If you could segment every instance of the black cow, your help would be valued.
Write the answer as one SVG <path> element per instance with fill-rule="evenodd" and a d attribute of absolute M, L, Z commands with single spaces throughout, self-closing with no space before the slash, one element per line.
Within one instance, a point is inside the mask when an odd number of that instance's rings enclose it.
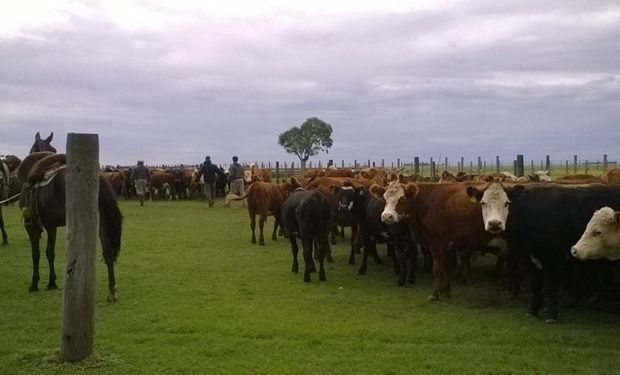
<path fill-rule="evenodd" d="M 570 254 L 571 246 L 578 241 L 594 211 L 604 206 L 609 206 L 617 210 L 620 209 L 620 187 L 599 185 L 587 187 L 559 187 L 555 186 L 526 188 L 525 190 L 519 190 L 519 194 L 509 194 L 511 202 L 507 219 L 505 236 L 512 256 L 522 259 L 531 259 L 533 266 L 531 292 L 528 314 L 536 316 L 543 304 L 543 296 L 547 297 L 547 303 L 549 318 L 546 322 L 555 322 L 558 317 L 558 300 L 559 288 L 562 276 L 566 274 L 576 261 Z"/>
<path fill-rule="evenodd" d="M 322 282 L 326 280 L 324 265 L 324 259 L 329 250 L 330 205 L 320 192 L 316 190 L 301 190 L 293 193 L 283 202 L 282 209 L 281 224 L 287 234 L 291 244 L 291 249 L 293 257 L 292 272 L 298 273 L 298 263 L 297 259 L 298 249 L 296 238 L 300 239 L 302 243 L 305 266 L 304 279 L 305 283 L 311 281 L 310 272 L 316 272 L 313 256 L 313 242 L 317 241 L 317 256 L 320 265 L 319 272 L 319 278 Z"/>
<path fill-rule="evenodd" d="M 394 270 L 399 276 L 398 284 L 403 286 L 407 277 L 410 283 L 415 283 L 415 269 L 417 261 L 417 245 L 406 222 L 401 222 L 387 225 L 380 219 L 385 206 L 385 201 L 376 197 L 364 187 L 338 189 L 339 205 L 340 209 L 349 209 L 352 216 L 356 218 L 359 226 L 359 230 L 363 238 L 363 261 L 358 273 L 366 274 L 368 256 L 372 254 L 377 263 L 381 263 L 376 250 L 376 243 L 387 243 L 389 253 L 395 251 Z M 349 261 L 350 265 L 355 262 L 354 252 L 352 248 Z"/>

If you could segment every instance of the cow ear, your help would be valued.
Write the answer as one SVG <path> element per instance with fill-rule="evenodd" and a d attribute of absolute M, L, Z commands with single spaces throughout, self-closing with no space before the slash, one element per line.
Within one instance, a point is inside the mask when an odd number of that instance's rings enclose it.
<path fill-rule="evenodd" d="M 48 143 L 52 141 L 53 137 L 53 133 L 52 131 L 50 135 L 46 140 L 47 144 Z"/>
<path fill-rule="evenodd" d="M 329 188 L 330 191 L 335 194 L 338 194 L 339 190 L 340 192 L 340 187 L 339 187 L 335 185 L 330 185 Z"/>
<path fill-rule="evenodd" d="M 526 188 L 522 185 L 514 185 L 508 192 L 509 199 L 512 201 L 519 199 L 523 194 L 525 189 Z"/>
<path fill-rule="evenodd" d="M 35 141 L 40 141 L 41 139 L 40 134 L 38 131 L 35 135 Z"/>
<path fill-rule="evenodd" d="M 385 188 L 377 184 L 373 184 L 369 189 L 372 194 L 378 198 L 383 198 L 383 194 L 385 193 Z"/>
<path fill-rule="evenodd" d="M 408 183 L 405 187 L 404 191 L 406 196 L 409 198 L 414 198 L 419 192 L 419 187 L 414 183 Z"/>
<path fill-rule="evenodd" d="M 472 186 L 468 186 L 466 189 L 467 194 L 470 198 L 470 201 L 474 203 L 479 203 L 481 200 L 484 193 L 484 192 Z"/>

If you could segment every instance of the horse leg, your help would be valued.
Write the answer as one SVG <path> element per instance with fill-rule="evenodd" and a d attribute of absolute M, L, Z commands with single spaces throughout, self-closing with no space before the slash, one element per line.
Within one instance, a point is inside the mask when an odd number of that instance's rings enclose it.
<path fill-rule="evenodd" d="M 8 243 L 8 238 L 7 234 L 5 230 L 3 217 L 2 212 L 2 208 L 0 205 L 0 230 L 2 234 L 2 243 L 3 245 L 7 245 Z"/>
<path fill-rule="evenodd" d="M 111 256 L 112 250 L 109 246 L 104 248 L 104 259 L 107 267 L 108 273 L 108 280 L 109 294 L 107 298 L 107 302 L 117 302 L 116 291 L 116 286 L 114 268 L 114 260 L 112 254 Z"/>
<path fill-rule="evenodd" d="M 56 280 L 56 276 L 54 264 L 55 256 L 55 244 L 57 231 L 57 227 L 50 227 L 46 228 L 47 234 L 47 239 L 46 256 L 48 261 L 49 267 L 49 281 L 46 289 L 50 290 L 57 289 Z"/>
<path fill-rule="evenodd" d="M 41 228 L 36 224 L 26 224 L 25 227 L 30 239 L 31 246 L 32 262 L 33 269 L 32 270 L 32 280 L 29 289 L 30 292 L 38 291 L 38 283 L 40 278 L 39 273 L 39 266 L 40 252 L 39 245 L 41 233 Z"/>

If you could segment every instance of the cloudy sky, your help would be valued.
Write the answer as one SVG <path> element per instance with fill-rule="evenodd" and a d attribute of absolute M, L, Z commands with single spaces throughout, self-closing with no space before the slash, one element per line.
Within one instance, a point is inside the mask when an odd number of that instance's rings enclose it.
<path fill-rule="evenodd" d="M 608 153 L 610 160 L 620 160 L 620 5 L 617 0 L 395 1 L 281 1 L 129 0 L 107 1 L 0 1 L 0 154 L 26 155 L 38 130 L 44 137 L 53 131 L 56 148 L 64 152 L 67 133 L 99 133 L 101 164 L 133 164 L 139 157 L 149 163 L 199 163 L 208 153 L 215 162 L 228 162 L 233 153 L 248 161 L 296 160 L 277 144 L 278 134 L 314 115 L 333 125 L 334 146 L 324 160 L 411 160 L 413 156 L 473 160 L 478 156 L 511 160 L 517 152 L 538 161 L 548 153 L 555 162 L 577 156 L 594 161 Z"/>

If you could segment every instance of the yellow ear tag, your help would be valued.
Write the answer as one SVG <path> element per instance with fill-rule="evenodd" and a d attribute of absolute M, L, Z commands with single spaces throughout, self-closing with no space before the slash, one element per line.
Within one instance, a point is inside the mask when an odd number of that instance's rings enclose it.
<path fill-rule="evenodd" d="M 471 196 L 473 197 L 470 197 L 470 202 L 474 203 L 478 203 L 477 198 L 476 200 L 475 196 Z"/>

